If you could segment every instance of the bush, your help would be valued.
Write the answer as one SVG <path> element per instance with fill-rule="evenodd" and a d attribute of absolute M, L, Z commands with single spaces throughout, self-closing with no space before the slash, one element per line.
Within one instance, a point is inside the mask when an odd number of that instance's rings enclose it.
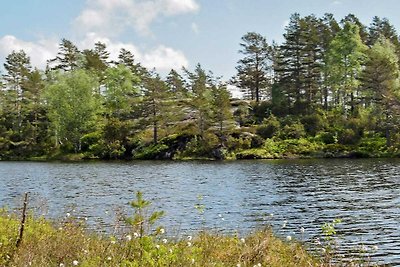
<path fill-rule="evenodd" d="M 361 137 L 359 133 L 357 133 L 352 129 L 343 129 L 339 134 L 338 138 L 338 142 L 339 144 L 348 145 L 352 145 L 356 144 L 360 141 Z"/>
<path fill-rule="evenodd" d="M 264 120 L 262 125 L 258 126 L 256 130 L 256 133 L 260 136 L 264 138 L 264 139 L 271 138 L 279 131 L 281 125 L 277 118 L 273 115 L 272 114 L 269 118 Z"/>
<path fill-rule="evenodd" d="M 283 139 L 296 139 L 307 136 L 306 135 L 306 134 L 304 126 L 301 122 L 296 122 L 290 125 L 287 125 L 283 128 L 281 133 L 280 136 Z"/>
<path fill-rule="evenodd" d="M 318 132 L 324 129 L 325 127 L 324 119 L 320 115 L 316 114 L 312 114 L 314 115 L 307 115 L 302 118 L 301 117 L 301 122 L 304 126 L 306 132 L 310 135 L 315 136 L 317 132 Z"/>

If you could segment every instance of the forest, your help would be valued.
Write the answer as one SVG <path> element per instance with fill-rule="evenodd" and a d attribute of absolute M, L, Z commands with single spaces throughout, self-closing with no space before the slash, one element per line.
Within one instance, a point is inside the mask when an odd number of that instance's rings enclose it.
<path fill-rule="evenodd" d="M 142 66 L 130 51 L 121 49 L 117 60 L 111 60 L 105 43 L 96 42 L 93 48 L 80 51 L 74 43 L 66 39 L 61 39 L 57 56 L 49 60 L 45 70 L 33 68 L 25 50 L 14 51 L 6 57 L 0 80 L 0 160 L 20 160 L 141 159 L 255 159 L 333 157 L 396 157 L 400 155 L 400 135 L 398 131 L 400 115 L 400 91 L 399 74 L 400 40 L 395 28 L 386 18 L 374 17 L 369 25 L 365 25 L 352 13 L 338 21 L 332 14 L 301 16 L 296 13 L 291 16 L 283 34 L 284 40 L 279 44 L 253 31 L 243 35 L 238 46 L 241 59 L 237 63 L 235 76 L 226 82 L 199 64 L 193 69 L 171 70 L 165 77 Z M 243 99 L 232 98 L 227 85 L 237 86 L 243 93 Z"/>

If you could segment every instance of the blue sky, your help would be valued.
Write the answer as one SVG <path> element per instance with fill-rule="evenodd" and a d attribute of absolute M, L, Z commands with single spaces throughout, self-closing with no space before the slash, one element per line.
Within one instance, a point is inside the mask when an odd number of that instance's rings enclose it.
<path fill-rule="evenodd" d="M 198 62 L 216 75 L 229 79 L 235 72 L 235 65 L 240 56 L 238 52 L 240 39 L 247 31 L 255 31 L 265 36 L 269 42 L 273 40 L 281 42 L 284 27 L 292 13 L 297 12 L 304 16 L 312 13 L 321 16 L 325 13 L 332 13 L 339 20 L 349 13 L 353 13 L 365 24 L 369 25 L 373 16 L 387 17 L 396 28 L 400 30 L 400 1 L 395 0 L 223 0 L 54 0 L 3 0 L 0 12 L 0 63 L 4 63 L 4 58 L 13 50 L 24 49 L 30 56 L 34 65 L 42 68 L 47 59 L 55 56 L 60 38 L 71 39 L 80 49 L 91 48 L 96 41 L 101 41 L 106 43 L 114 58 L 122 46 L 134 52 L 138 61 L 150 68 L 155 67 L 162 73 L 171 68 L 179 69 L 182 65 L 191 69 Z"/>

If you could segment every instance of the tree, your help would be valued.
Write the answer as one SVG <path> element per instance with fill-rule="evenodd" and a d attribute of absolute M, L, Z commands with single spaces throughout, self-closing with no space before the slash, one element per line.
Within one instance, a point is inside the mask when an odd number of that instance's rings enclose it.
<path fill-rule="evenodd" d="M 85 59 L 84 66 L 85 69 L 92 71 L 98 76 L 101 82 L 104 80 L 104 74 L 105 70 L 109 67 L 109 52 L 107 52 L 105 43 L 97 42 L 94 49 L 87 49 L 82 52 L 83 55 Z"/>
<path fill-rule="evenodd" d="M 103 101 L 104 107 L 104 124 L 102 130 L 102 156 L 110 158 L 120 157 L 125 153 L 130 153 L 129 148 L 129 138 L 132 134 L 134 128 L 135 120 L 137 120 L 135 113 L 138 113 L 136 109 L 139 102 L 139 91 L 140 79 L 132 74 L 132 72 L 124 65 L 121 64 L 115 67 L 109 68 L 105 71 L 104 91 L 101 93 L 104 97 Z"/>
<path fill-rule="evenodd" d="M 328 107 L 329 97 L 331 92 L 329 84 L 329 77 L 327 57 L 327 51 L 328 53 L 330 43 L 340 30 L 341 30 L 339 25 L 332 14 L 328 13 L 322 17 L 319 24 L 320 42 L 321 53 L 322 57 L 322 67 L 321 65 L 322 71 L 322 91 L 321 95 L 324 109 L 328 111 Z"/>
<path fill-rule="evenodd" d="M 270 86 L 271 80 L 271 76 L 269 72 L 271 68 L 271 49 L 266 40 L 266 38 L 259 34 L 254 32 L 249 32 L 241 38 L 242 42 L 240 45 L 242 49 L 238 51 L 245 57 L 238 61 L 238 65 L 236 68 L 237 74 L 233 79 L 234 83 L 252 100 L 259 102 L 266 94 L 265 90 Z"/>
<path fill-rule="evenodd" d="M 197 127 L 198 133 L 202 139 L 206 130 L 210 127 L 212 115 L 211 110 L 211 96 L 212 78 L 212 74 L 207 74 L 200 64 L 197 64 L 195 69 L 193 73 L 192 73 L 185 69 L 186 74 L 188 77 L 188 82 L 190 90 L 191 89 L 189 102 L 187 104 L 190 110 L 191 116 L 194 120 Z"/>
<path fill-rule="evenodd" d="M 398 59 L 396 55 L 395 47 L 389 40 L 382 37 L 376 42 L 368 52 L 368 57 L 366 61 L 365 67 L 362 73 L 362 82 L 364 89 L 371 97 L 372 101 L 376 106 L 377 114 L 381 114 L 385 117 L 383 119 L 385 123 L 385 132 L 388 146 L 391 146 L 391 131 L 395 130 L 398 128 L 396 120 L 400 114 L 400 84 L 399 80 L 400 74 Z"/>
<path fill-rule="evenodd" d="M 183 78 L 178 72 L 173 69 L 171 69 L 171 70 L 167 76 L 166 81 L 168 88 L 169 92 L 171 92 L 176 99 L 181 99 L 188 96 L 188 91 L 185 85 Z"/>
<path fill-rule="evenodd" d="M 82 60 L 81 56 L 81 52 L 80 52 L 75 44 L 69 40 L 65 39 L 62 39 L 60 44 L 59 45 L 59 50 L 57 54 L 56 58 L 52 59 L 48 61 L 48 65 L 50 65 L 50 69 L 55 70 L 56 70 L 60 69 L 66 71 L 70 71 L 76 69 L 81 63 L 80 61 Z"/>
<path fill-rule="evenodd" d="M 218 135 L 221 141 L 225 139 L 224 135 L 232 124 L 233 115 L 231 109 L 230 98 L 230 94 L 225 84 L 220 84 L 216 86 L 213 86 L 211 90 L 212 94 L 212 103 L 213 119 L 216 125 L 217 125 Z"/>
<path fill-rule="evenodd" d="M 96 116 L 101 110 L 99 100 L 95 93 L 98 86 L 95 78 L 83 70 L 75 70 L 65 73 L 56 73 L 53 80 L 46 86 L 44 95 L 47 103 L 48 114 L 54 130 L 56 145 L 60 144 L 67 150 L 73 149 L 76 153 L 81 150 L 81 139 L 83 135 L 91 131 L 95 128 Z"/>
<path fill-rule="evenodd" d="M 14 51 L 6 57 L 6 61 L 4 65 L 6 72 L 3 76 L 5 82 L 5 86 L 7 90 L 6 94 L 10 109 L 8 114 L 9 118 L 8 118 L 12 124 L 11 128 L 15 131 L 18 136 L 15 141 L 19 141 L 22 137 L 21 136 L 23 117 L 22 111 L 23 107 L 24 98 L 26 97 L 26 91 L 25 84 L 27 83 L 32 68 L 30 63 L 30 59 L 23 50 L 17 51 L 19 52 Z"/>
<path fill-rule="evenodd" d="M 167 124 L 169 120 L 171 113 L 169 108 L 172 104 L 171 99 L 171 95 L 168 91 L 168 88 L 165 82 L 157 74 L 149 73 L 144 79 L 144 94 L 142 104 L 142 116 L 145 121 L 146 125 L 152 126 L 153 132 L 153 141 L 156 145 L 158 143 L 159 135 L 159 129 Z"/>
<path fill-rule="evenodd" d="M 147 73 L 147 70 L 143 67 L 142 67 L 140 63 L 135 63 L 135 61 L 134 56 L 132 52 L 124 48 L 121 48 L 121 49 L 118 56 L 118 64 L 122 64 L 126 66 L 129 70 L 130 69 L 133 74 L 139 77 L 141 77 Z"/>
<path fill-rule="evenodd" d="M 365 57 L 366 46 L 362 42 L 361 38 L 359 34 L 359 29 L 357 25 L 347 22 L 346 22 L 343 28 L 330 43 L 328 54 L 327 52 L 327 66 L 330 77 L 330 83 L 335 90 L 335 100 L 338 105 L 342 105 L 342 107 L 346 112 L 346 106 L 350 106 L 351 113 L 354 114 L 355 108 L 355 98 L 358 92 L 359 81 L 358 79 L 362 68 L 362 64 Z"/>

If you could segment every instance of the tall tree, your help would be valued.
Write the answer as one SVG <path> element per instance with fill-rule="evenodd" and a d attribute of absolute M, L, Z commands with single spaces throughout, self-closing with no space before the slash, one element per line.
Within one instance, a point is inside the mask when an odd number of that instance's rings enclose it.
<path fill-rule="evenodd" d="M 394 45 L 387 39 L 381 37 L 368 52 L 368 57 L 361 77 L 362 77 L 363 86 L 375 105 L 378 115 L 382 114 L 384 116 L 383 120 L 385 124 L 385 130 L 388 147 L 391 145 L 391 132 L 397 130 L 398 130 L 397 122 L 400 115 L 400 85 L 399 76 L 400 78 L 399 62 Z"/>
<path fill-rule="evenodd" d="M 97 42 L 94 49 L 87 49 L 82 52 L 83 55 L 85 60 L 83 65 L 85 69 L 92 71 L 98 76 L 101 82 L 104 80 L 104 74 L 105 70 L 109 67 L 109 52 L 107 52 L 105 43 Z"/>
<path fill-rule="evenodd" d="M 76 152 L 81 151 L 81 139 L 83 135 L 95 129 L 96 116 L 101 110 L 100 103 L 95 91 L 98 87 L 96 79 L 83 70 L 75 70 L 65 73 L 56 73 L 53 80 L 47 86 L 45 90 L 45 97 L 48 107 L 48 112 L 54 131 L 54 135 L 57 147 L 60 144 L 68 150 L 72 148 Z"/>
<path fill-rule="evenodd" d="M 180 99 L 186 97 L 187 97 L 188 93 L 183 77 L 176 71 L 173 69 L 171 69 L 166 78 L 166 82 L 168 87 L 169 92 L 175 97 L 173 98 Z"/>
<path fill-rule="evenodd" d="M 328 81 L 330 80 L 329 75 L 328 69 L 327 54 L 330 44 L 333 39 L 341 29 L 338 23 L 334 17 L 333 14 L 327 13 L 322 18 L 320 21 L 319 28 L 320 40 L 322 60 L 322 92 L 321 96 L 324 109 L 328 111 L 329 101 L 329 97 L 331 93 L 331 89 Z"/>
<path fill-rule="evenodd" d="M 9 111 L 10 121 L 13 125 L 12 127 L 14 131 L 20 135 L 22 128 L 23 116 L 22 112 L 24 99 L 26 95 L 26 90 L 25 86 L 29 78 L 30 73 L 32 68 L 30 63 L 30 59 L 23 50 L 17 51 L 19 52 L 14 51 L 6 57 L 6 61 L 4 65 L 6 72 L 3 76 L 5 84 L 7 91 L 7 98 L 9 102 L 11 108 Z M 20 137 L 16 138 L 20 140 Z"/>
<path fill-rule="evenodd" d="M 340 31 L 330 44 L 327 59 L 328 64 L 327 67 L 330 74 L 330 82 L 336 92 L 335 98 L 337 103 L 346 111 L 346 106 L 350 106 L 351 113 L 353 114 L 355 110 L 355 98 L 358 94 L 359 76 L 362 69 L 362 64 L 365 57 L 366 46 L 362 42 L 361 38 L 359 34 L 359 29 L 357 25 L 347 22 L 346 22 L 343 29 Z"/>
<path fill-rule="evenodd" d="M 213 120 L 217 127 L 218 135 L 222 143 L 225 138 L 225 133 L 229 131 L 233 125 L 232 123 L 233 115 L 231 109 L 230 98 L 230 94 L 225 84 L 219 84 L 213 86 L 211 90 L 212 94 L 212 102 Z"/>
<path fill-rule="evenodd" d="M 237 73 L 233 80 L 236 85 L 252 100 L 258 102 L 265 96 L 269 94 L 265 91 L 271 86 L 271 78 L 269 74 L 270 72 L 272 62 L 271 59 L 271 49 L 266 40 L 266 38 L 259 34 L 254 32 L 248 32 L 241 38 L 242 42 L 239 44 L 242 48 L 239 52 L 245 57 L 238 61 L 238 66 L 236 67 Z"/>
<path fill-rule="evenodd" d="M 155 144 L 158 143 L 160 132 L 159 134 L 160 128 L 164 127 L 168 124 L 171 113 L 170 107 L 172 103 L 171 100 L 171 95 L 168 91 L 168 88 L 165 82 L 161 79 L 159 75 L 150 72 L 144 80 L 144 94 L 142 104 L 142 116 L 145 120 L 145 124 L 151 126 L 153 130 L 153 141 Z"/>
<path fill-rule="evenodd" d="M 66 71 L 70 71 L 76 69 L 80 65 L 82 60 L 81 55 L 81 53 L 75 44 L 71 41 L 66 39 L 62 39 L 60 44 L 59 45 L 59 50 L 57 54 L 56 58 L 52 59 L 48 61 L 48 65 L 50 65 L 50 69 L 55 70 L 60 69 Z"/>

